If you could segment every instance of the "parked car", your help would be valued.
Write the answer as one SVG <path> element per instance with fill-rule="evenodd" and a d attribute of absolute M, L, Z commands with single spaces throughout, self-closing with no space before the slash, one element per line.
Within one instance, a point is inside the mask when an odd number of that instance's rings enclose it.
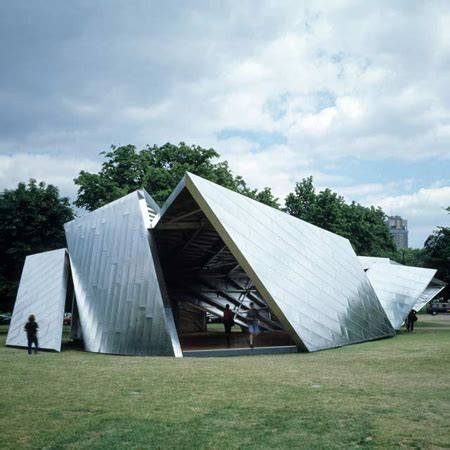
<path fill-rule="evenodd" d="M 430 304 L 427 305 L 427 312 L 430 314 L 435 315 L 445 313 L 450 313 L 450 302 L 446 302 L 440 301 L 438 302 L 434 302 Z"/>
<path fill-rule="evenodd" d="M 64 316 L 63 324 L 66 325 L 71 325 L 72 318 L 72 314 L 70 313 L 65 313 Z"/>

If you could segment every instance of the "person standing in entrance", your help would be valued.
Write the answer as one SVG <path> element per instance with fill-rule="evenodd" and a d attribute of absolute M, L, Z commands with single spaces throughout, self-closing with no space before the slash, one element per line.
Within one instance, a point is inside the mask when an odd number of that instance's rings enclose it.
<path fill-rule="evenodd" d="M 255 309 L 255 305 L 252 301 L 250 304 L 250 309 L 247 313 L 246 318 L 248 323 L 249 335 L 249 344 L 250 348 L 254 348 L 256 337 L 260 332 L 259 323 L 259 312 Z"/>
<path fill-rule="evenodd" d="M 409 332 L 413 332 L 414 327 L 414 323 L 418 320 L 417 319 L 416 311 L 413 309 L 408 315 L 406 322 L 407 331 Z"/>
<path fill-rule="evenodd" d="M 38 350 L 38 346 L 37 331 L 39 327 L 37 322 L 35 321 L 35 317 L 34 315 L 30 315 L 28 321 L 25 325 L 24 329 L 27 334 L 28 346 L 28 354 L 31 355 L 32 353 L 32 348 L 33 342 L 35 345 L 35 352 L 36 354 Z"/>
<path fill-rule="evenodd" d="M 223 314 L 223 322 L 225 330 L 227 345 L 229 348 L 231 341 L 231 329 L 234 325 L 233 314 L 231 310 L 230 309 L 230 305 L 228 304 L 227 303 Z"/>

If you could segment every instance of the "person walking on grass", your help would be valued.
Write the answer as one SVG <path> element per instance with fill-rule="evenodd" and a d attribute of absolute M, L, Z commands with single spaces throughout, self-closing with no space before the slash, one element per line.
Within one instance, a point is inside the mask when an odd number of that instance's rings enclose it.
<path fill-rule="evenodd" d="M 231 343 L 231 329 L 234 325 L 233 314 L 231 310 L 230 309 L 230 305 L 228 304 L 227 303 L 223 314 L 223 324 L 224 324 L 227 347 L 229 347 Z"/>
<path fill-rule="evenodd" d="M 414 328 L 414 324 L 418 319 L 416 313 L 417 312 L 413 309 L 408 315 L 406 322 L 407 332 L 413 332 Z"/>
<path fill-rule="evenodd" d="M 246 318 L 248 323 L 249 337 L 249 344 L 250 348 L 254 348 L 256 337 L 260 332 L 259 321 L 259 312 L 255 308 L 255 304 L 251 301 L 249 310 L 247 313 Z"/>
<path fill-rule="evenodd" d="M 33 342 L 35 345 L 35 352 L 36 354 L 38 350 L 38 346 L 37 331 L 39 327 L 37 322 L 35 321 L 35 317 L 34 315 L 30 315 L 28 319 L 28 321 L 25 325 L 24 329 L 27 334 L 28 346 L 28 354 L 31 355 L 32 353 L 32 348 Z"/>

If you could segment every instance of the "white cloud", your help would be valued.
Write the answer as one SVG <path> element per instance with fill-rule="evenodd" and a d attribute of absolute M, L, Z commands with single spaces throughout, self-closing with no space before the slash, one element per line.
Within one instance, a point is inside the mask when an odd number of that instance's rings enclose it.
<path fill-rule="evenodd" d="M 419 218 L 430 231 L 441 217 L 429 210 L 432 193 L 420 193 L 419 186 L 435 189 L 448 187 L 448 179 L 433 187 L 433 173 L 417 187 L 408 186 L 407 192 L 418 204 L 397 194 L 403 181 L 417 176 L 400 170 L 382 178 L 375 173 L 364 183 L 373 161 L 389 164 L 394 161 L 414 162 L 419 169 L 423 162 L 435 160 L 450 164 L 450 37 L 450 14 L 446 2 L 395 2 L 321 1 L 303 3 L 296 1 L 227 2 L 209 6 L 154 4 L 79 7 L 75 10 L 43 5 L 28 8 L 26 17 L 9 6 L 12 14 L 0 16 L 0 40 L 7 43 L 1 54 L 5 69 L 0 74 L 0 98 L 5 106 L 0 113 L 0 150 L 12 156 L 0 156 L 0 187 L 9 187 L 32 176 L 58 185 L 64 192 L 75 192 L 71 179 L 82 169 L 97 170 L 97 154 L 112 144 L 159 144 L 183 141 L 217 149 L 236 171 L 255 187 L 271 186 L 282 199 L 303 176 L 314 175 L 317 187 L 330 187 L 352 200 L 382 201 L 384 206 Z M 364 175 L 345 171 L 346 161 L 365 161 Z M 280 141 L 264 143 L 250 137 L 258 133 L 274 133 Z M 218 138 L 224 130 L 241 132 L 224 141 Z M 99 23 L 108 23 L 108 28 L 97 27 Z"/>
<path fill-rule="evenodd" d="M 4 188 L 12 189 L 16 188 L 19 182 L 27 182 L 31 178 L 51 184 L 55 185 L 59 188 L 62 195 L 68 195 L 74 200 L 77 188 L 73 183 L 73 179 L 78 176 L 79 172 L 83 170 L 95 172 L 99 170 L 99 163 L 85 158 L 65 157 L 54 157 L 44 154 L 38 154 L 20 153 L 13 155 L 0 155 L 0 185 Z"/>
<path fill-rule="evenodd" d="M 407 217 L 425 218 L 432 214 L 439 216 L 444 222 L 448 223 L 446 208 L 450 206 L 450 186 L 438 188 L 426 188 L 420 189 L 412 194 L 408 195 L 392 196 L 384 197 L 377 201 L 377 204 L 387 212 L 395 211 L 399 214 L 403 214 Z M 439 221 L 435 224 L 443 223 Z"/>

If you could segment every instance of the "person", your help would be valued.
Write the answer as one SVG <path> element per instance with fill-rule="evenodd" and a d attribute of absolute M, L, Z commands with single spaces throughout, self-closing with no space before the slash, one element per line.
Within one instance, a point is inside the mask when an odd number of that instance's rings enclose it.
<path fill-rule="evenodd" d="M 230 309 L 230 305 L 228 304 L 227 303 L 223 314 L 223 322 L 225 330 L 227 345 L 229 348 L 231 341 L 231 329 L 234 325 L 233 314 L 231 310 Z"/>
<path fill-rule="evenodd" d="M 251 301 L 249 310 L 247 313 L 246 318 L 248 323 L 249 339 L 249 344 L 250 348 L 254 348 L 256 337 L 260 332 L 259 321 L 259 312 L 255 308 L 255 304 Z"/>
<path fill-rule="evenodd" d="M 409 332 L 413 332 L 414 326 L 414 322 L 418 321 L 417 320 L 417 317 L 416 312 L 413 308 L 410 313 L 409 313 L 407 317 L 406 322 L 407 331 Z"/>
<path fill-rule="evenodd" d="M 24 329 L 27 334 L 28 346 L 28 354 L 31 355 L 32 353 L 32 348 L 33 342 L 35 345 L 35 352 L 36 354 L 38 350 L 38 346 L 37 331 L 39 327 L 37 322 L 35 321 L 35 317 L 34 315 L 30 315 Z"/>

